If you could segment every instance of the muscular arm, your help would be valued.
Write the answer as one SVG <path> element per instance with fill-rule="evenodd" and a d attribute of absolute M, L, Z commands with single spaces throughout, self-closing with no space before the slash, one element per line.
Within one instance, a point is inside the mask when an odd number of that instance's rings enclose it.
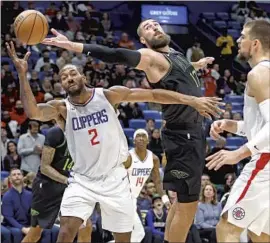
<path fill-rule="evenodd" d="M 194 105 L 196 98 L 196 97 L 184 95 L 176 92 L 159 89 L 150 90 L 144 89 L 129 89 L 123 86 L 113 86 L 108 90 L 104 90 L 106 96 L 112 105 L 122 102 L 151 102 L 165 104 L 184 104 L 192 106 Z"/>
<path fill-rule="evenodd" d="M 160 167 L 160 162 L 159 158 L 155 155 L 153 153 L 153 158 L 154 166 L 151 174 L 152 178 L 153 181 L 156 187 L 157 193 L 161 196 L 163 196 L 165 194 L 163 190 L 163 187 L 161 181 L 159 169 Z"/>
<path fill-rule="evenodd" d="M 258 131 L 254 138 L 239 149 L 240 159 L 243 159 L 252 155 L 256 154 L 260 152 L 264 152 L 269 153 L 270 151 L 270 147 L 269 143 L 270 139 L 270 116 L 269 112 L 270 106 L 270 94 L 269 73 L 269 69 L 265 67 L 258 66 L 256 69 L 256 67 L 249 73 L 248 78 L 248 95 L 255 98 L 259 106 L 260 112 L 264 120 L 265 125 Z"/>
<path fill-rule="evenodd" d="M 51 166 L 51 164 L 53 160 L 56 148 L 62 144 L 65 140 L 64 134 L 63 133 L 59 128 L 55 127 L 49 130 L 46 136 L 45 145 L 42 152 L 40 170 L 41 168 L 41 173 L 47 176 L 53 180 L 64 184 L 67 184 L 67 180 L 68 178 L 60 173 L 55 169 Z"/>

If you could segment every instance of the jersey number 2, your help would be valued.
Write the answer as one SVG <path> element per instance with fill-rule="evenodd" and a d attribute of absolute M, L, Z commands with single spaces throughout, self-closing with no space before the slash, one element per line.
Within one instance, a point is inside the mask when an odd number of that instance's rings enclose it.
<path fill-rule="evenodd" d="M 100 143 L 97 139 L 98 133 L 97 135 L 97 130 L 95 129 L 91 129 L 89 130 L 88 131 L 88 132 L 91 137 L 92 133 L 93 135 L 90 141 L 91 141 L 91 145 L 93 146 L 99 144 Z"/>

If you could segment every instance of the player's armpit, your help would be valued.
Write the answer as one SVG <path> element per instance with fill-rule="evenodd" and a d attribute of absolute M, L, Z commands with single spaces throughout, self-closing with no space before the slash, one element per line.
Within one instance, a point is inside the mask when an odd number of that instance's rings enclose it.
<path fill-rule="evenodd" d="M 51 164 L 53 160 L 55 152 L 55 148 L 50 147 L 45 145 L 43 148 L 41 159 L 41 165 L 40 167 L 41 173 L 47 176 L 53 180 L 61 183 L 66 184 L 67 182 L 67 177 L 61 174 L 51 166 Z"/>

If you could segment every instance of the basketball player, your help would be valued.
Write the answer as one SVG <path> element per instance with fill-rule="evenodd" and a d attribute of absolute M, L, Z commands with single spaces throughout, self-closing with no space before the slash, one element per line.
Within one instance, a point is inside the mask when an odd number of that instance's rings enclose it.
<path fill-rule="evenodd" d="M 47 133 L 41 159 L 41 165 L 34 181 L 32 190 L 33 194 L 33 197 L 31 209 L 31 227 L 28 233 L 23 240 L 22 243 L 34 242 L 38 242 L 44 229 L 52 228 L 58 215 L 63 195 L 68 183 L 68 179 L 69 173 L 74 163 L 68 151 L 66 139 L 62 130 L 60 127 L 54 127 L 49 129 Z M 79 231 L 78 238 L 78 242 L 91 242 L 91 234 L 92 230 L 90 222 L 86 227 L 82 227 Z"/>
<path fill-rule="evenodd" d="M 240 234 L 247 228 L 252 242 L 270 242 L 269 206 L 270 202 L 270 130 L 270 117 L 269 113 L 270 107 L 270 23 L 265 20 L 255 20 L 245 24 L 241 36 L 237 41 L 239 46 L 238 57 L 242 60 L 248 61 L 252 69 L 249 73 L 245 92 L 244 103 L 244 121 L 223 120 L 215 121 L 212 125 L 210 132 L 211 136 L 215 139 L 219 139 L 219 133 L 225 131 L 249 138 L 247 143 L 235 151 L 228 151 L 222 150 L 207 158 L 208 161 L 207 168 L 218 170 L 222 165 L 227 164 L 233 165 L 243 159 L 251 156 L 251 160 L 243 169 L 232 188 L 227 202 L 223 210 L 221 219 L 217 227 L 217 238 L 219 242 L 239 242 Z"/>
<path fill-rule="evenodd" d="M 86 221 L 92 213 L 96 202 L 100 202 L 103 228 L 114 233 L 116 242 L 129 242 L 133 225 L 134 210 L 127 173 L 123 165 L 128 155 L 128 148 L 126 139 L 113 106 L 122 102 L 154 102 L 168 104 L 185 104 L 193 106 L 206 116 L 210 114 L 217 115 L 221 110 L 217 107 L 220 103 L 218 99 L 201 98 L 185 95 L 170 91 L 159 90 L 130 89 L 120 86 L 115 86 L 108 89 L 97 88 L 92 90 L 85 85 L 86 79 L 74 65 L 66 65 L 59 73 L 62 87 L 68 93 L 68 98 L 62 101 L 57 100 L 44 104 L 37 104 L 27 80 L 28 60 L 31 52 L 27 53 L 23 59 L 19 59 L 16 54 L 13 43 L 6 43 L 8 52 L 18 72 L 20 84 L 20 95 L 27 115 L 31 118 L 43 121 L 54 119 L 62 122 L 67 121 L 65 126 L 68 148 L 72 158 L 75 163 L 73 169 L 73 181 L 65 191 L 61 205 L 60 231 L 57 242 L 72 242 L 81 224 Z"/>
<path fill-rule="evenodd" d="M 138 129 L 134 134 L 134 148 L 129 151 L 129 155 L 128 160 L 124 163 L 125 167 L 128 171 L 129 178 L 130 182 L 132 195 L 134 200 L 135 209 L 134 226 L 131 236 L 131 242 L 141 242 L 145 235 L 143 226 L 139 217 L 137 213 L 137 199 L 143 187 L 151 174 L 152 172 L 152 179 L 156 187 L 158 195 L 162 196 L 162 200 L 168 209 L 170 208 L 170 202 L 168 197 L 163 191 L 159 172 L 160 164 L 159 158 L 149 150 L 147 150 L 147 146 L 149 142 L 148 138 L 148 134 L 146 130 L 142 129 Z"/>
<path fill-rule="evenodd" d="M 202 128 L 203 116 L 210 118 L 204 111 L 198 113 L 195 108 L 184 104 L 178 105 L 170 103 L 163 105 L 163 118 L 166 122 L 166 125 L 162 132 L 162 136 L 166 155 L 168 162 L 165 169 L 163 184 L 164 189 L 177 192 L 178 203 L 173 204 L 167 218 L 165 236 L 165 241 L 176 242 L 185 242 L 190 227 L 193 221 L 196 212 L 200 190 L 200 183 L 205 161 L 205 142 L 204 131 Z M 196 73 L 196 69 L 204 68 L 208 64 L 213 62 L 213 58 L 204 58 L 195 63 L 188 62 L 184 55 L 169 48 L 170 36 L 166 34 L 158 22 L 152 19 L 148 19 L 140 23 L 137 31 L 140 38 L 141 43 L 147 47 L 137 51 L 118 48 L 110 48 L 93 44 L 86 44 L 71 42 L 63 35 L 52 29 L 52 32 L 56 37 L 44 39 L 43 44 L 51 45 L 61 47 L 72 51 L 86 54 L 110 63 L 119 63 L 134 67 L 145 72 L 150 83 L 156 88 L 175 91 L 181 93 L 198 97 L 202 96 L 200 82 Z M 223 111 L 219 109 L 212 114 L 218 117 Z"/>

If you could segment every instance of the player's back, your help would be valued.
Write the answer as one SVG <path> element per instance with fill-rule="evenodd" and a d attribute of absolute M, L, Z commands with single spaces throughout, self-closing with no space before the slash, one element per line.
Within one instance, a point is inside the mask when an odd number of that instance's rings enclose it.
<path fill-rule="evenodd" d="M 170 68 L 167 74 L 157 83 L 152 85 L 153 87 L 158 88 L 175 91 L 184 94 L 198 97 L 202 96 L 201 86 L 200 81 L 197 76 L 196 71 L 190 62 L 188 62 L 184 55 L 177 51 L 171 50 L 170 53 L 162 53 L 166 59 L 170 62 Z M 203 119 L 197 111 L 193 108 L 189 106 L 185 105 L 175 105 L 167 104 L 162 106 L 163 117 L 167 124 L 200 123 Z"/>
<path fill-rule="evenodd" d="M 129 152 L 131 156 L 132 160 L 131 166 L 128 169 L 129 178 L 131 186 L 131 191 L 134 198 L 138 197 L 145 183 L 149 177 L 153 168 L 154 164 L 153 163 L 153 154 L 151 151 L 147 150 L 147 154 L 145 159 L 142 162 L 136 153 L 135 149 L 131 149 Z"/>
<path fill-rule="evenodd" d="M 71 156 L 75 162 L 73 169 L 74 172 L 90 177 L 96 178 L 108 174 L 111 170 L 113 168 L 123 163 L 127 159 L 128 153 L 128 147 L 126 139 L 114 109 L 105 96 L 102 88 L 95 88 L 92 93 L 92 97 L 83 105 L 72 104 L 67 98 L 66 101 L 67 110 L 66 129 L 66 133 L 68 144 L 68 146 Z"/>

